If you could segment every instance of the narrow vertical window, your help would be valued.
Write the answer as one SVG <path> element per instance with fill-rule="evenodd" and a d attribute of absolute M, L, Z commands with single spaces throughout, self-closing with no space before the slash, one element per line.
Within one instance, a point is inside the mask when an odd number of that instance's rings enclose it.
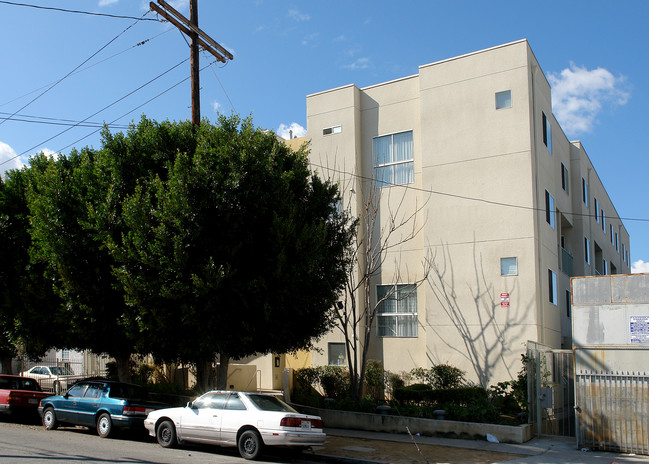
<path fill-rule="evenodd" d="M 601 211 L 601 223 L 602 229 L 606 234 L 606 219 L 605 214 L 603 208 Z"/>
<path fill-rule="evenodd" d="M 495 95 L 496 109 L 512 108 L 511 89 L 506 91 L 498 92 Z"/>
<path fill-rule="evenodd" d="M 598 201 L 595 197 L 594 199 L 594 206 L 596 223 L 600 224 L 599 223 L 600 221 L 599 218 L 599 206 Z"/>
<path fill-rule="evenodd" d="M 548 269 L 549 289 L 549 300 L 553 305 L 558 305 L 558 299 L 557 278 L 556 274 L 552 270 Z"/>
<path fill-rule="evenodd" d="M 543 136 L 543 142 L 547 147 L 549 152 L 552 153 L 552 142 L 551 127 L 551 123 L 543 111 L 542 113 Z"/>
<path fill-rule="evenodd" d="M 570 291 L 567 290 L 566 293 L 566 305 L 567 317 L 570 318 L 571 316 L 571 295 Z"/>
<path fill-rule="evenodd" d="M 614 242 L 614 233 L 613 224 L 610 224 L 610 239 L 612 245 Z"/>
<path fill-rule="evenodd" d="M 554 230 L 555 226 L 555 212 L 554 199 L 550 193 L 546 189 L 545 193 L 546 213 L 546 221 Z"/>
<path fill-rule="evenodd" d="M 561 163 L 561 174 L 562 188 L 568 195 L 569 193 L 569 173 L 567 169 L 563 163 Z"/>
<path fill-rule="evenodd" d="M 585 237 L 584 240 L 584 244 L 585 262 L 588 264 L 590 264 L 590 252 L 589 239 Z"/>
<path fill-rule="evenodd" d="M 616 252 L 620 253 L 619 252 L 619 248 L 618 233 L 615 233 L 615 246 Z"/>
<path fill-rule="evenodd" d="M 582 198 L 583 202 L 587 207 L 588 205 L 588 186 L 584 178 L 582 178 Z"/>

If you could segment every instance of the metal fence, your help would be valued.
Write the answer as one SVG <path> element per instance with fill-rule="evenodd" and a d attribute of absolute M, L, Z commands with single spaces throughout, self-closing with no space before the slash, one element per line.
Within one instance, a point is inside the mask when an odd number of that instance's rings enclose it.
<path fill-rule="evenodd" d="M 643 454 L 649 454 L 649 374 L 629 372 L 598 372 L 579 370 L 576 376 L 576 401 L 579 418 L 578 435 L 578 446 L 607 451 Z"/>
<path fill-rule="evenodd" d="M 530 421 L 533 425 L 533 432 L 538 436 L 546 435 L 557 436 L 575 436 L 576 431 L 574 405 L 574 359 L 572 351 L 555 349 L 533 342 L 528 342 L 527 354 L 528 358 L 528 389 Z"/>

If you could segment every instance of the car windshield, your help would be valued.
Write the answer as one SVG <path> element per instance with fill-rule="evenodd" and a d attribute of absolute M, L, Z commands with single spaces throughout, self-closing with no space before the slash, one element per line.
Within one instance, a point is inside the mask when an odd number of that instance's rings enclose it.
<path fill-rule="evenodd" d="M 51 367 L 49 368 L 52 374 L 55 375 L 74 375 L 70 368 L 64 366 L 62 367 Z"/>
<path fill-rule="evenodd" d="M 297 413 L 297 411 L 287 404 L 278 398 L 270 395 L 264 395 L 252 394 L 247 396 L 258 409 L 265 411 L 271 411 L 288 412 Z"/>
<path fill-rule="evenodd" d="M 146 389 L 136 385 L 128 384 L 112 384 L 110 387 L 109 397 L 114 398 L 129 399 L 144 400 L 148 400 L 148 395 Z"/>

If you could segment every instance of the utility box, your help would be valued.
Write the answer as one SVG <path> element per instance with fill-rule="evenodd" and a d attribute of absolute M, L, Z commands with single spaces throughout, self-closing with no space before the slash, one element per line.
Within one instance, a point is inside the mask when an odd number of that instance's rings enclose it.
<path fill-rule="evenodd" d="M 610 451 L 649 454 L 649 362 L 649 274 L 635 274 L 588 277 L 576 277 L 571 279 L 573 349 L 575 362 L 575 404 L 577 423 L 577 438 L 579 447 Z"/>

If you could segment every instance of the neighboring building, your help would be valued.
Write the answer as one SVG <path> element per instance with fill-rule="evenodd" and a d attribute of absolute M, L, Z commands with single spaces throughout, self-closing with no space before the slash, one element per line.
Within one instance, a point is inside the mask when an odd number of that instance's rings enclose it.
<path fill-rule="evenodd" d="M 423 272 L 422 261 L 428 256 L 433 264 L 428 280 L 402 301 L 390 301 L 381 308 L 369 358 L 380 360 L 388 371 L 400 372 L 445 362 L 466 371 L 470 379 L 487 386 L 501 380 L 513 378 L 522 367 L 521 358 L 528 340 L 559 348 L 571 348 L 570 276 L 629 273 L 629 236 L 581 143 L 569 141 L 552 114 L 550 87 L 527 41 L 523 40 L 419 67 L 419 74 L 363 88 L 350 85 L 307 96 L 307 134 L 313 171 L 341 182 L 346 202 L 350 200 L 357 211 L 365 204 L 369 184 L 381 180 L 380 219 L 386 221 L 397 206 L 402 213 L 418 211 L 415 219 L 422 229 L 414 239 L 391 251 L 370 296 L 373 301 L 393 288 L 417 281 Z M 312 352 L 313 365 L 345 363 L 343 337 L 335 330 L 320 343 L 321 350 Z"/>

